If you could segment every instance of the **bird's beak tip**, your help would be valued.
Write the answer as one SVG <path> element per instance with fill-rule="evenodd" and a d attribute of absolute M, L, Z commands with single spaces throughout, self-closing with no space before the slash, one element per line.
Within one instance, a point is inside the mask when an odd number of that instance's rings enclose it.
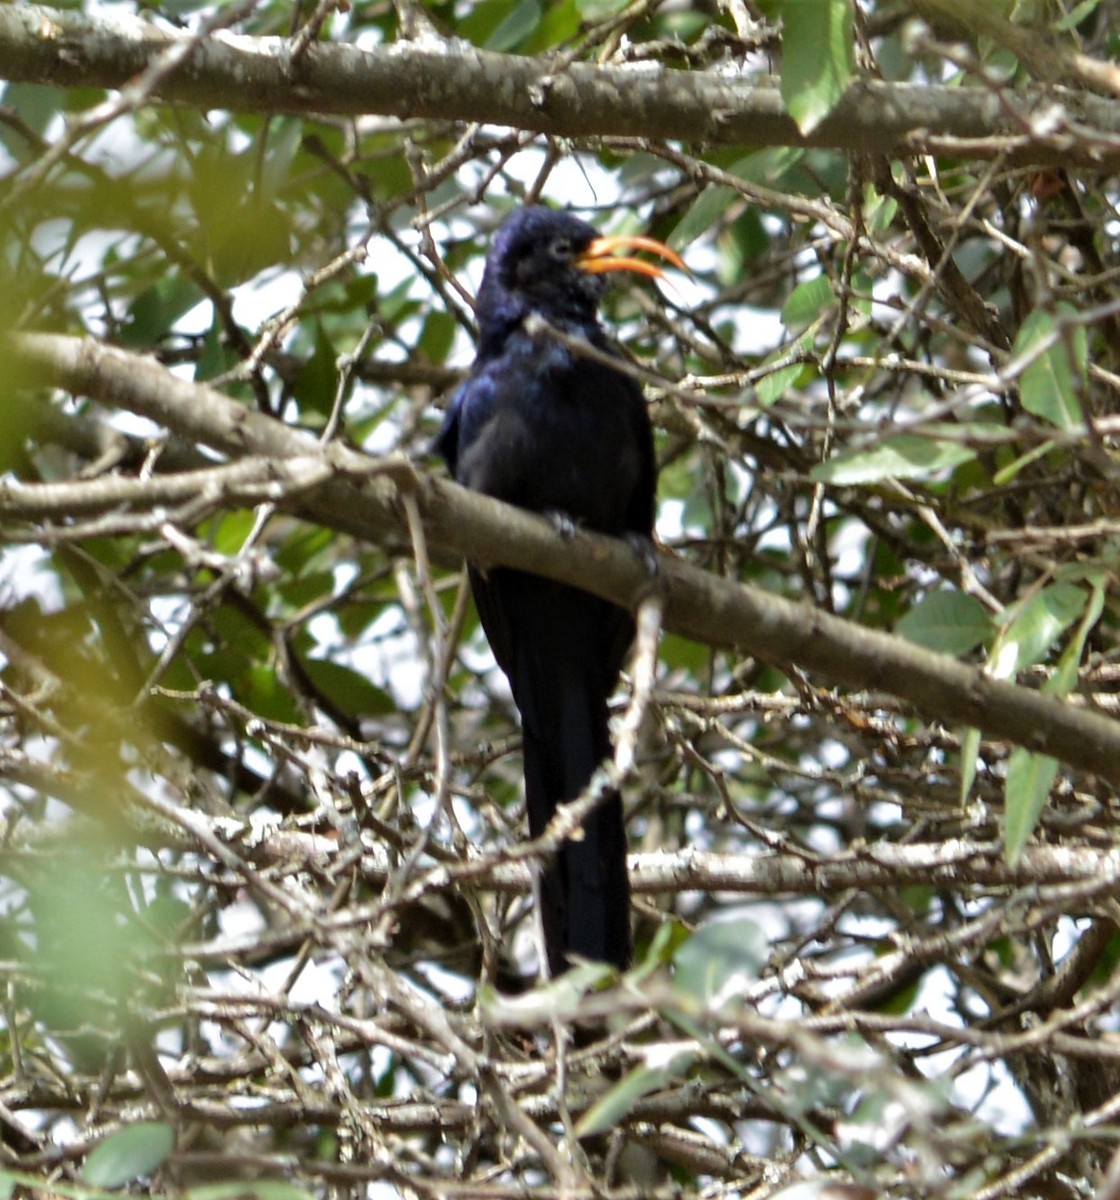
<path fill-rule="evenodd" d="M 590 273 L 604 273 L 612 271 L 629 271 L 655 278 L 665 278 L 665 271 L 660 265 L 641 259 L 621 256 L 617 251 L 626 250 L 642 250 L 654 253 L 675 267 L 687 273 L 687 266 L 678 254 L 664 243 L 649 237 L 620 235 L 595 238 L 575 261 L 579 268 Z"/>

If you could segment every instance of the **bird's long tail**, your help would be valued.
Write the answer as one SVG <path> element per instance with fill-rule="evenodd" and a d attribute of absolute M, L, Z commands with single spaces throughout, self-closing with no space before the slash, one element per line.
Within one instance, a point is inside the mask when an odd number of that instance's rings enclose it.
<path fill-rule="evenodd" d="M 627 850 L 622 803 L 618 792 L 612 789 L 602 796 L 596 808 L 587 816 L 577 838 L 566 840 L 542 875 L 540 887 L 541 916 L 550 971 L 554 977 L 570 965 L 571 956 L 607 962 L 625 970 L 631 960 L 630 898 L 626 859 Z M 524 727 L 524 772 L 530 833 L 533 838 L 542 835 L 558 804 L 581 796 L 596 769 L 610 753 L 606 698 L 574 693 L 559 697 L 559 724 L 542 737 L 527 720 Z"/>
<path fill-rule="evenodd" d="M 611 751 L 607 706 L 634 631 L 629 613 L 586 592 L 522 572 L 499 568 L 485 574 L 472 570 L 472 584 L 489 641 L 510 682 L 522 718 L 526 803 L 531 837 L 544 833 L 559 804 L 578 798 Z M 576 956 L 627 967 L 632 959 L 625 831 L 621 798 L 612 790 L 586 819 L 578 837 L 565 841 L 542 875 L 541 910 L 550 973 L 560 974 Z"/>

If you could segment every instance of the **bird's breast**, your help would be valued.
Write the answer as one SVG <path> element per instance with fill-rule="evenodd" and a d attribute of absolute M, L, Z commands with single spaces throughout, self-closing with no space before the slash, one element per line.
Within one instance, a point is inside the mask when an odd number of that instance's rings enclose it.
<path fill-rule="evenodd" d="M 478 384 L 480 412 L 471 423 L 468 444 L 460 447 L 459 478 L 465 485 L 534 511 L 563 511 L 591 528 L 618 534 L 627 528 L 626 515 L 641 472 L 641 449 L 635 436 L 646 416 L 640 390 L 632 380 L 604 364 L 581 358 L 554 343 L 548 346 L 531 344 L 488 365 Z"/>

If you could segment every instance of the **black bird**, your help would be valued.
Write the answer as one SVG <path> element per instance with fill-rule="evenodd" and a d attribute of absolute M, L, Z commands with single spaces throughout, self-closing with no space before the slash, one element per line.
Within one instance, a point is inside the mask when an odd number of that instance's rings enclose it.
<path fill-rule="evenodd" d="M 459 483 L 496 498 L 610 535 L 652 537 L 655 496 L 655 464 L 650 423 L 639 384 L 600 356 L 618 358 L 596 315 L 607 272 L 625 270 L 660 277 L 660 266 L 617 254 L 622 249 L 645 249 L 684 267 L 677 255 L 661 243 L 644 237 L 599 237 L 594 227 L 567 213 L 527 205 L 507 218 L 493 239 L 477 300 L 478 354 L 470 374 L 453 397 L 436 445 Z M 635 630 L 630 612 L 584 591 L 511 568 L 470 567 L 472 591 L 494 655 L 508 678 L 522 720 L 525 788 L 530 836 L 541 835 L 559 803 L 577 798 L 609 753 L 608 704 Z M 622 799 L 612 792 L 585 821 L 582 839 L 567 841 L 541 877 L 542 920 L 550 973 L 557 976 L 578 956 L 626 968 L 632 954 Z M 598 353 L 592 358 L 526 321 L 531 314 Z"/>

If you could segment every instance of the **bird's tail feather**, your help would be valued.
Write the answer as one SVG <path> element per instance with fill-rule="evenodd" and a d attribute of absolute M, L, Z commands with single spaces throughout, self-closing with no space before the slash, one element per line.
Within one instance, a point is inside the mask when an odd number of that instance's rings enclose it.
<path fill-rule="evenodd" d="M 631 959 L 630 907 L 622 801 L 617 791 L 611 789 L 585 820 L 579 838 L 566 840 L 541 875 L 541 915 L 550 972 L 554 976 L 566 969 L 572 956 L 607 962 L 625 970 Z M 558 804 L 575 799 L 583 793 L 596 769 L 610 753 L 606 699 L 584 695 L 563 697 L 556 712 L 559 727 L 542 739 L 527 722 L 524 731 L 524 771 L 531 837 L 542 835 Z"/>
<path fill-rule="evenodd" d="M 485 573 L 472 568 L 471 580 L 479 611 L 496 658 L 509 679 L 522 720 L 526 801 L 530 833 L 535 838 L 543 833 L 559 804 L 578 798 L 611 751 L 607 705 L 633 632 L 632 620 L 627 612 L 597 597 L 543 578 L 502 567 Z M 540 905 L 551 974 L 562 973 L 573 955 L 611 963 L 623 969 L 630 964 L 631 947 L 625 829 L 620 796 L 612 790 L 586 819 L 580 839 L 566 841 L 543 873 Z"/>

